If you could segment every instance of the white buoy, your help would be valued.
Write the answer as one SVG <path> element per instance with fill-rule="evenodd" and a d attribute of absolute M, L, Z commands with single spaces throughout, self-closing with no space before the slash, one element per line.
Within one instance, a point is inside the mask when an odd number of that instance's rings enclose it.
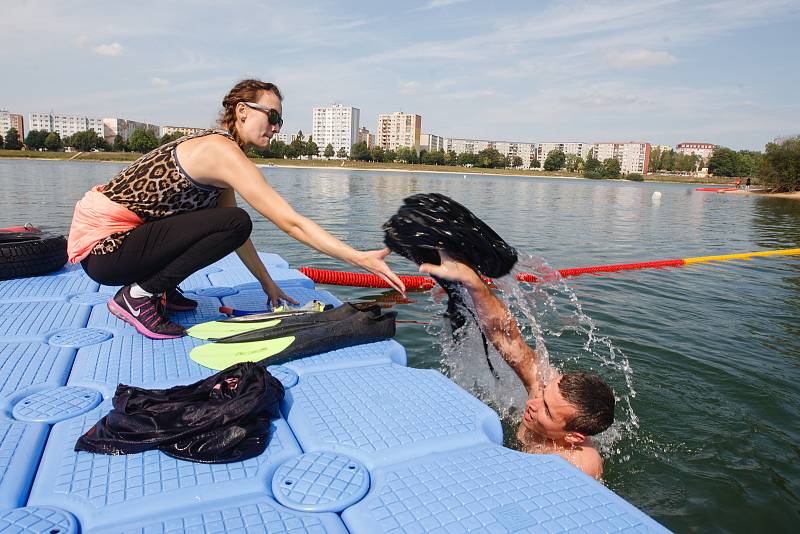
<path fill-rule="evenodd" d="M 661 192 L 657 191 L 652 194 L 652 201 L 656 202 L 660 200 L 662 196 Z"/>

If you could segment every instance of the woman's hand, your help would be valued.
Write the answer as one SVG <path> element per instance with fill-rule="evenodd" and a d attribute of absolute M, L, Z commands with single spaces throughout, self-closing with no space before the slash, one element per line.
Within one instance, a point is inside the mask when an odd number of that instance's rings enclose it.
<path fill-rule="evenodd" d="M 355 265 L 362 268 L 367 271 L 377 275 L 397 291 L 405 296 L 406 289 L 403 283 L 400 279 L 389 267 L 383 259 L 392 252 L 387 248 L 383 249 L 363 252 L 358 252 L 354 262 Z"/>
<path fill-rule="evenodd" d="M 278 286 L 273 282 L 271 281 L 264 285 L 263 289 L 267 296 L 267 302 L 274 308 L 280 306 L 282 300 L 283 301 L 293 304 L 298 304 L 298 301 L 289 296 Z"/>

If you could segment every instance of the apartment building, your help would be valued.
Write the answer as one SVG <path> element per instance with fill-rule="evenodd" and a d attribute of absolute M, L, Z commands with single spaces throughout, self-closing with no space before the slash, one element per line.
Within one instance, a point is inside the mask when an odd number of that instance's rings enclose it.
<path fill-rule="evenodd" d="M 424 150 L 429 152 L 434 151 L 445 150 L 445 138 L 443 137 L 432 134 L 420 134 L 420 150 Z"/>
<path fill-rule="evenodd" d="M 452 138 L 445 138 L 444 143 L 445 151 L 452 151 L 458 154 L 466 153 L 475 154 L 488 148 L 494 148 L 494 142 L 487 140 Z"/>
<path fill-rule="evenodd" d="M 360 127 L 358 131 L 357 142 L 362 142 L 366 143 L 367 147 L 370 149 L 375 146 L 375 138 L 374 134 L 370 133 L 368 129 L 364 127 Z"/>
<path fill-rule="evenodd" d="M 414 149 L 418 154 L 420 150 L 421 124 L 422 116 L 414 114 L 408 114 L 401 112 L 396 112 L 389 114 L 379 114 L 376 132 L 376 145 L 386 150 L 395 150 L 400 147 L 408 147 Z"/>
<path fill-rule="evenodd" d="M 519 157 L 522 161 L 522 168 L 531 168 L 531 163 L 535 159 L 537 151 L 537 144 L 533 143 L 469 139 L 447 138 L 442 138 L 442 143 L 444 151 L 453 151 L 457 154 L 466 153 L 476 154 L 488 148 L 493 148 L 512 161 L 514 157 Z"/>
<path fill-rule="evenodd" d="M 531 168 L 532 162 L 536 159 L 538 147 L 535 143 L 510 142 L 504 141 L 498 141 L 494 143 L 494 148 L 509 159 L 512 164 L 515 157 L 519 157 L 522 161 L 522 168 Z"/>
<path fill-rule="evenodd" d="M 113 143 L 116 136 L 120 135 L 124 141 L 127 141 L 134 131 L 141 129 L 147 130 L 151 132 L 156 136 L 160 136 L 160 127 L 157 125 L 139 122 L 126 119 L 116 118 L 103 118 L 104 138 L 109 144 Z"/>
<path fill-rule="evenodd" d="M 6 110 L 0 110 L 0 134 L 4 139 L 9 128 L 16 128 L 19 140 L 22 144 L 24 137 L 24 123 L 23 116 L 18 114 L 13 114 Z"/>
<path fill-rule="evenodd" d="M 207 128 L 184 127 L 180 126 L 160 126 L 160 136 L 163 136 L 167 134 L 180 133 L 183 135 L 189 135 L 200 132 Z"/>
<path fill-rule="evenodd" d="M 593 147 L 591 143 L 577 142 L 547 142 L 537 144 L 536 158 L 539 162 L 542 169 L 548 154 L 554 150 L 559 150 L 563 152 L 567 155 L 572 154 L 580 157 L 585 161 L 589 156 Z"/>
<path fill-rule="evenodd" d="M 630 141 L 628 142 L 602 142 L 593 144 L 594 157 L 601 161 L 610 158 L 615 158 L 620 162 L 621 174 L 635 173 L 644 174 L 648 171 L 651 145 L 645 142 Z"/>
<path fill-rule="evenodd" d="M 29 130 L 35 130 L 52 132 L 56 132 L 63 139 L 79 132 L 93 130 L 100 137 L 104 137 L 104 128 L 103 119 L 83 116 L 63 115 L 48 113 L 29 113 Z"/>
<path fill-rule="evenodd" d="M 360 115 L 359 108 L 344 106 L 338 103 L 325 107 L 314 107 L 312 113 L 312 137 L 321 153 L 330 143 L 337 155 L 342 148 L 350 156 L 352 145 L 358 142 Z"/>
<path fill-rule="evenodd" d="M 692 142 L 681 142 L 676 147 L 676 152 L 686 155 L 699 155 L 705 163 L 706 163 L 714 151 L 715 145 L 710 143 Z"/>
<path fill-rule="evenodd" d="M 273 135 L 272 141 L 280 141 L 288 145 L 292 142 L 297 138 L 297 134 L 292 134 L 279 132 Z M 324 147 L 321 148 L 324 150 Z"/>

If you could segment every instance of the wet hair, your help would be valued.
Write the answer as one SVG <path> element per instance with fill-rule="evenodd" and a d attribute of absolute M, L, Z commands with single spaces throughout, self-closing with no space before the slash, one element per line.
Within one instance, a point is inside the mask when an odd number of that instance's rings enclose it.
<path fill-rule="evenodd" d="M 220 114 L 219 121 L 219 125 L 230 133 L 240 147 L 245 146 L 236 129 L 236 117 L 235 112 L 237 104 L 241 102 L 255 102 L 259 97 L 262 92 L 268 91 L 273 93 L 282 101 L 283 97 L 279 89 L 275 84 L 254 79 L 246 79 L 238 82 L 226 95 L 223 99 L 222 104 L 223 108 Z"/>
<path fill-rule="evenodd" d="M 564 430 L 578 432 L 590 436 L 604 431 L 614 422 L 615 397 L 611 389 L 600 376 L 591 373 L 577 372 L 571 372 L 563 375 L 558 385 L 561 396 L 577 409 L 577 413 L 566 425 Z"/>

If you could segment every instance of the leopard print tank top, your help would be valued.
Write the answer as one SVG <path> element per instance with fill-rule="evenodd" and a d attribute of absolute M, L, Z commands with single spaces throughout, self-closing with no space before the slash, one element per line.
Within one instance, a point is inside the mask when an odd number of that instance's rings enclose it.
<path fill-rule="evenodd" d="M 104 187 L 103 192 L 109 199 L 127 208 L 138 215 L 147 222 L 178 214 L 216 206 L 222 189 L 197 183 L 181 167 L 176 156 L 176 147 L 184 141 L 212 134 L 222 135 L 234 139 L 227 131 L 209 129 L 179 139 L 161 146 L 144 155 L 118 174 Z M 93 254 L 107 254 L 116 251 L 130 232 L 114 233 L 96 245 L 92 251 Z"/>

